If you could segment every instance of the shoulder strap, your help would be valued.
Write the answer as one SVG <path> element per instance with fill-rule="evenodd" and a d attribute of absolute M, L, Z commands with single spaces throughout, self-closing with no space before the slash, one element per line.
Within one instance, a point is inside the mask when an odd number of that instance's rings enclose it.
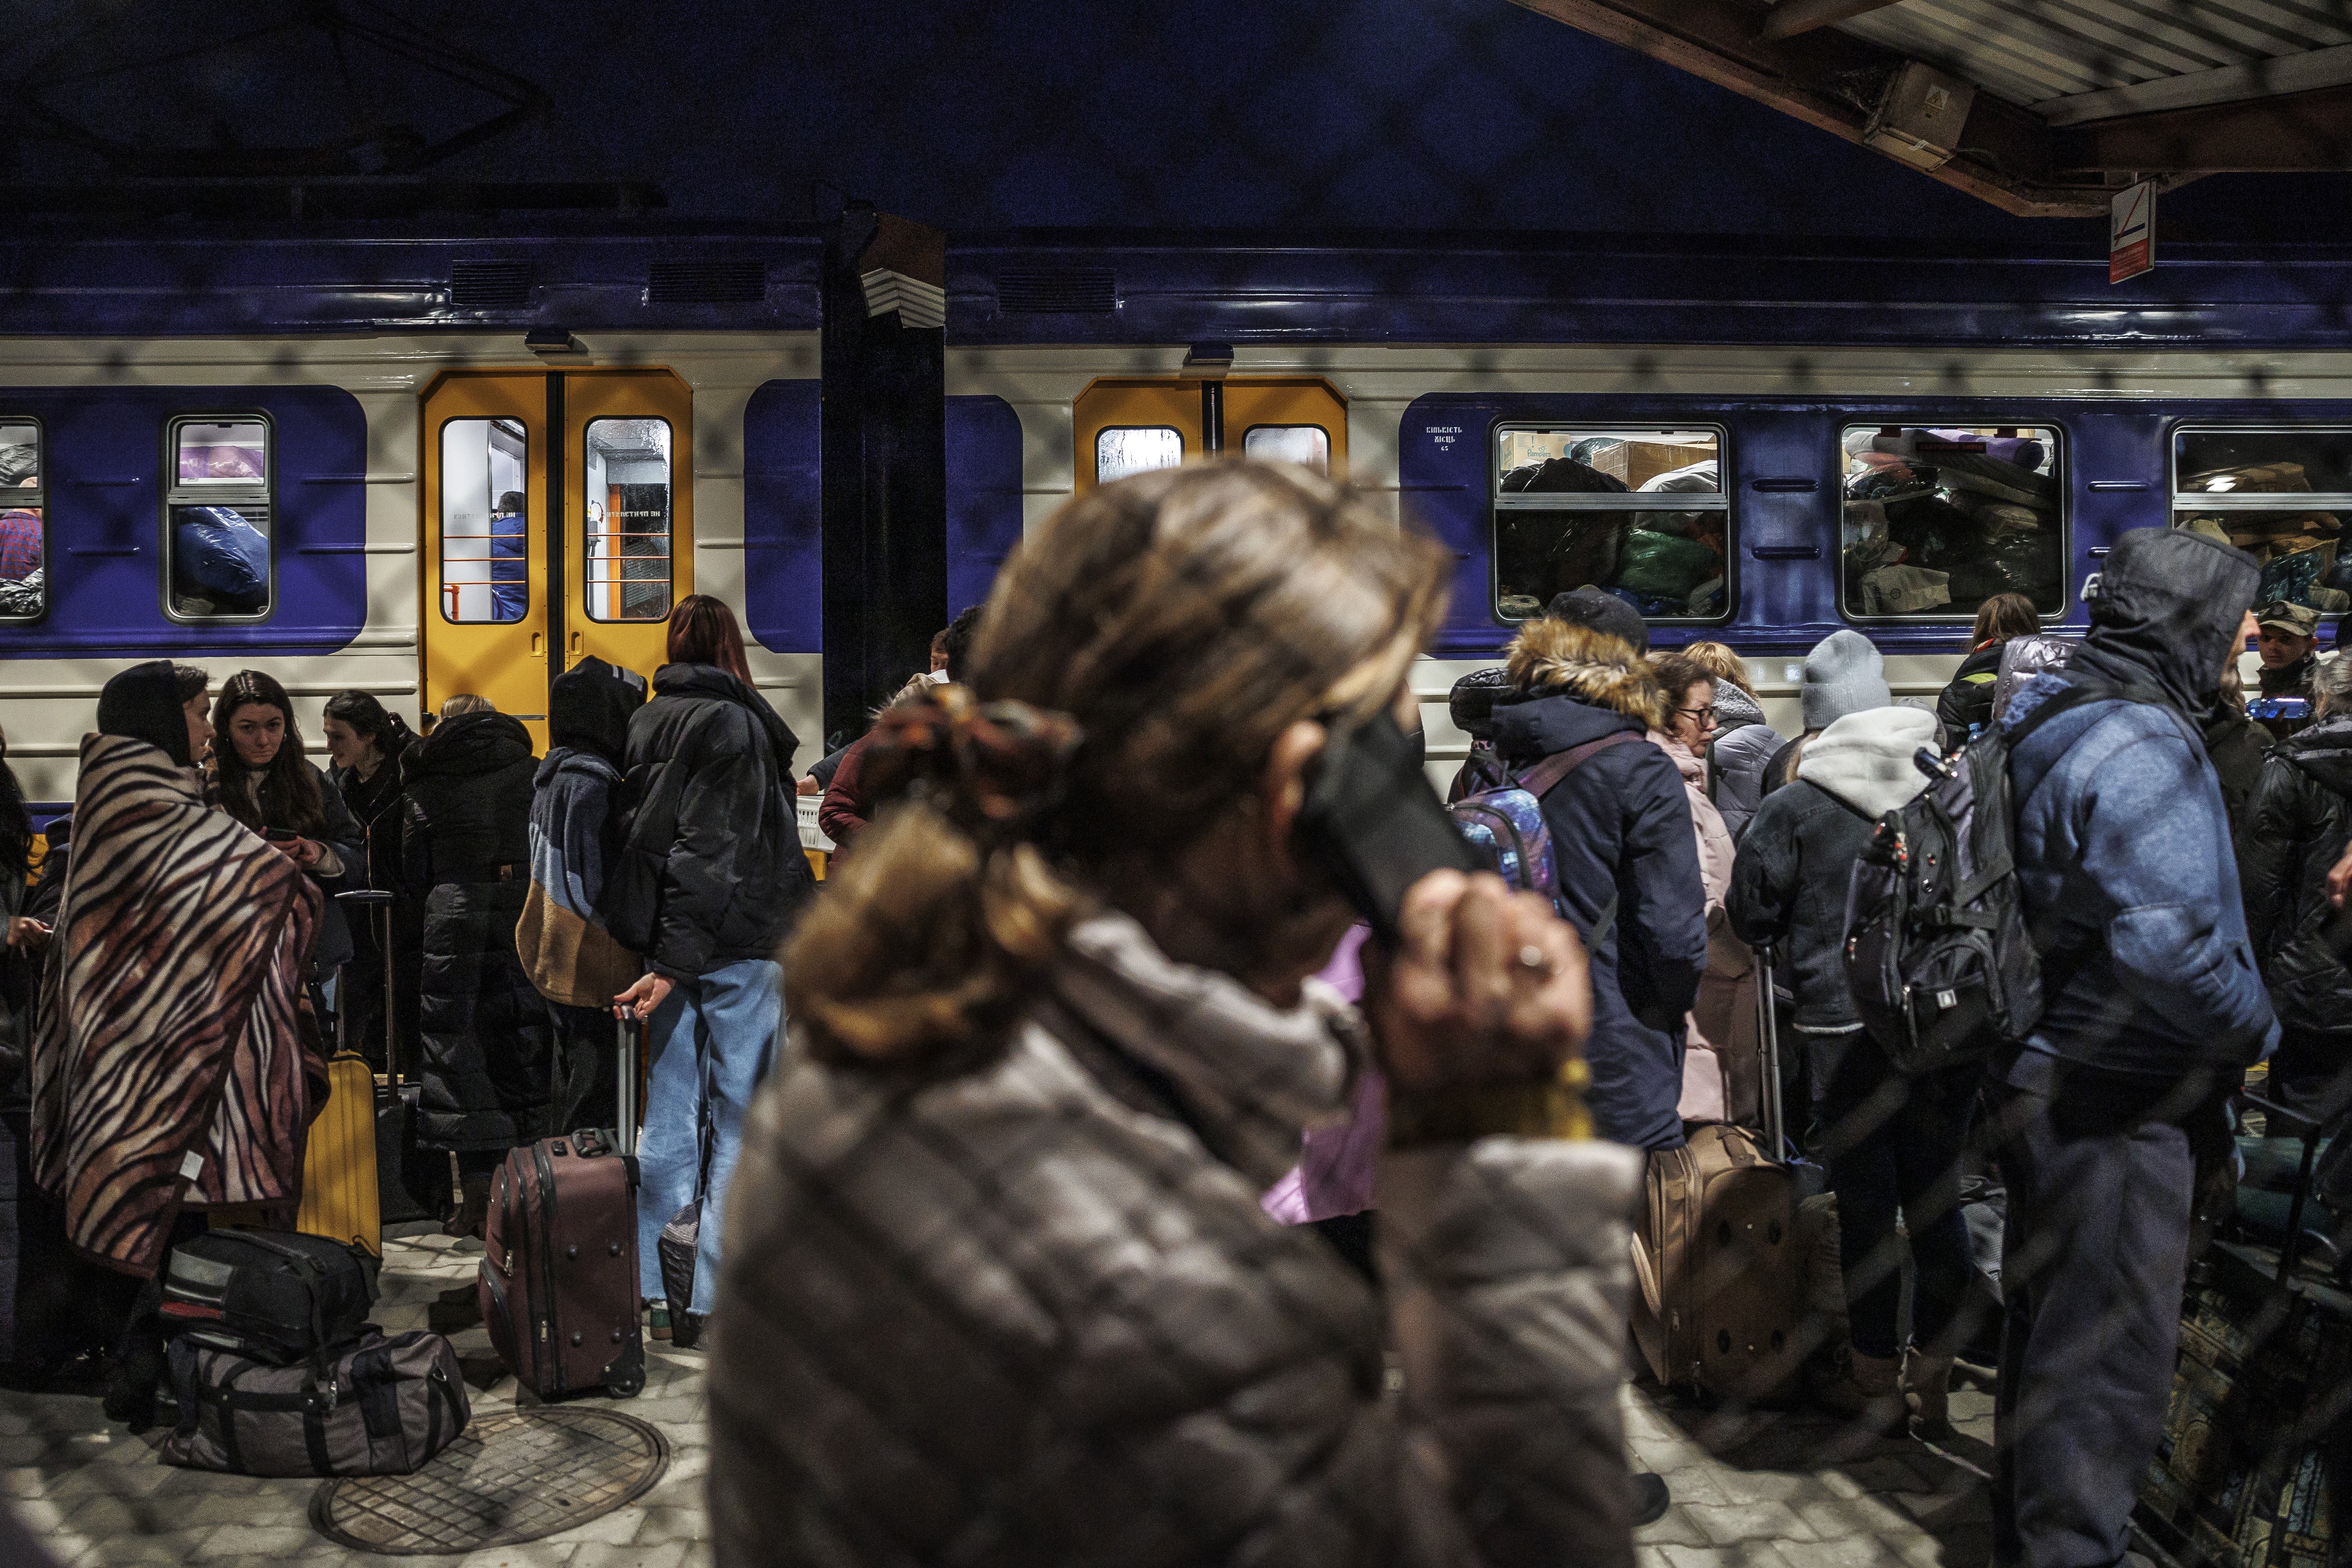
<path fill-rule="evenodd" d="M 1643 741 L 1641 731 L 1622 730 L 1548 756 L 1517 776 L 1520 786 L 1540 799 L 1592 755 L 1602 750 L 1622 743 Z"/>

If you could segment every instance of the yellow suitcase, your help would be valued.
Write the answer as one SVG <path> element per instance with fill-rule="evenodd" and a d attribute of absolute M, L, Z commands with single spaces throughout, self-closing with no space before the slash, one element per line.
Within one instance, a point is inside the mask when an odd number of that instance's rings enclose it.
<path fill-rule="evenodd" d="M 383 1253 L 375 1119 L 375 1081 L 368 1062 L 356 1052 L 341 1052 L 330 1058 L 328 1101 L 309 1128 L 296 1231 L 362 1247 L 379 1258 Z"/>

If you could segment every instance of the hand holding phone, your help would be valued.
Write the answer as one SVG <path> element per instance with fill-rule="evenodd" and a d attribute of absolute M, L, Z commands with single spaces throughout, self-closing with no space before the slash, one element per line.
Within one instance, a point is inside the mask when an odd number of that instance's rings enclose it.
<path fill-rule="evenodd" d="M 1333 730 L 1311 773 L 1295 831 L 1306 857 L 1325 872 L 1384 945 L 1395 950 L 1402 936 L 1400 915 L 1408 890 L 1432 870 L 1477 870 L 1481 863 L 1438 800 L 1422 769 L 1421 750 L 1389 711 L 1350 730 Z"/>

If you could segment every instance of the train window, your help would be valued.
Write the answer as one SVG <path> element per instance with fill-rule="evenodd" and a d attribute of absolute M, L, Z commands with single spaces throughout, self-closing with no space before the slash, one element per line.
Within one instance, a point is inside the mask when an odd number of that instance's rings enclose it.
<path fill-rule="evenodd" d="M 1723 435 L 1718 428 L 1615 428 L 1549 426 L 1499 426 L 1496 435 L 1496 492 L 1494 499 L 1494 614 L 1507 624 L 1539 616 L 1553 595 L 1590 584 L 1634 605 L 1646 618 L 1672 620 L 1718 620 L 1728 613 L 1729 508 L 1722 479 Z"/>
<path fill-rule="evenodd" d="M 17 620 L 38 617 L 46 608 L 45 483 L 39 424 L 30 419 L 0 417 L 0 619 Z"/>
<path fill-rule="evenodd" d="M 520 422 L 508 418 L 460 418 L 445 421 L 441 431 L 440 611 L 446 620 L 457 624 L 517 622 L 529 608 L 527 434 Z"/>
<path fill-rule="evenodd" d="M 167 609 L 176 618 L 257 618 L 269 613 L 272 574 L 272 493 L 270 480 L 269 425 L 257 415 L 174 418 L 166 435 L 169 466 L 165 501 L 164 558 Z"/>
<path fill-rule="evenodd" d="M 1104 483 L 1132 475 L 1181 465 L 1185 452 L 1181 433 L 1171 426 L 1108 427 L 1098 432 L 1096 445 L 1097 483 Z"/>
<path fill-rule="evenodd" d="M 669 615 L 672 588 L 672 432 L 666 419 L 625 417 L 594 419 L 587 426 L 583 494 L 586 499 L 586 598 L 589 616 L 596 621 L 658 621 Z"/>
<path fill-rule="evenodd" d="M 2352 427 L 2306 427 L 2288 429 L 2181 429 L 2173 437 L 2173 523 L 2227 541 L 2254 554 L 2263 570 L 2257 603 L 2284 598 L 2333 616 L 2352 610 L 2352 554 L 2338 558 L 2345 520 L 2352 518 Z"/>
<path fill-rule="evenodd" d="M 1320 425 L 1263 425 L 1250 426 L 1244 435 L 1244 454 L 1248 458 L 1293 463 L 1328 476 L 1330 469 L 1330 437 Z"/>
<path fill-rule="evenodd" d="M 2054 427 L 1990 424 L 1937 426 L 1849 425 L 1840 433 L 1844 468 L 1840 600 L 1846 616 L 1856 618 L 1972 616 L 1986 600 L 2003 593 L 2021 593 L 2044 617 L 2063 613 L 2065 560 L 2060 433 Z"/>

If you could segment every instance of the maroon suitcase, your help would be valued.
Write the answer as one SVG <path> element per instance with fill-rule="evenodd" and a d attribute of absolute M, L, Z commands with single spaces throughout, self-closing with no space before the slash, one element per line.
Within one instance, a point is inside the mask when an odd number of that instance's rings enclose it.
<path fill-rule="evenodd" d="M 622 1130 L 617 1135 L 592 1128 L 511 1150 L 493 1181 L 478 1278 L 479 1306 L 496 1352 L 520 1382 L 546 1399 L 600 1387 L 616 1398 L 637 1394 L 644 1384 L 636 1210 L 637 1171 L 634 1153 L 635 1047 L 626 1024 L 621 1030 Z"/>

